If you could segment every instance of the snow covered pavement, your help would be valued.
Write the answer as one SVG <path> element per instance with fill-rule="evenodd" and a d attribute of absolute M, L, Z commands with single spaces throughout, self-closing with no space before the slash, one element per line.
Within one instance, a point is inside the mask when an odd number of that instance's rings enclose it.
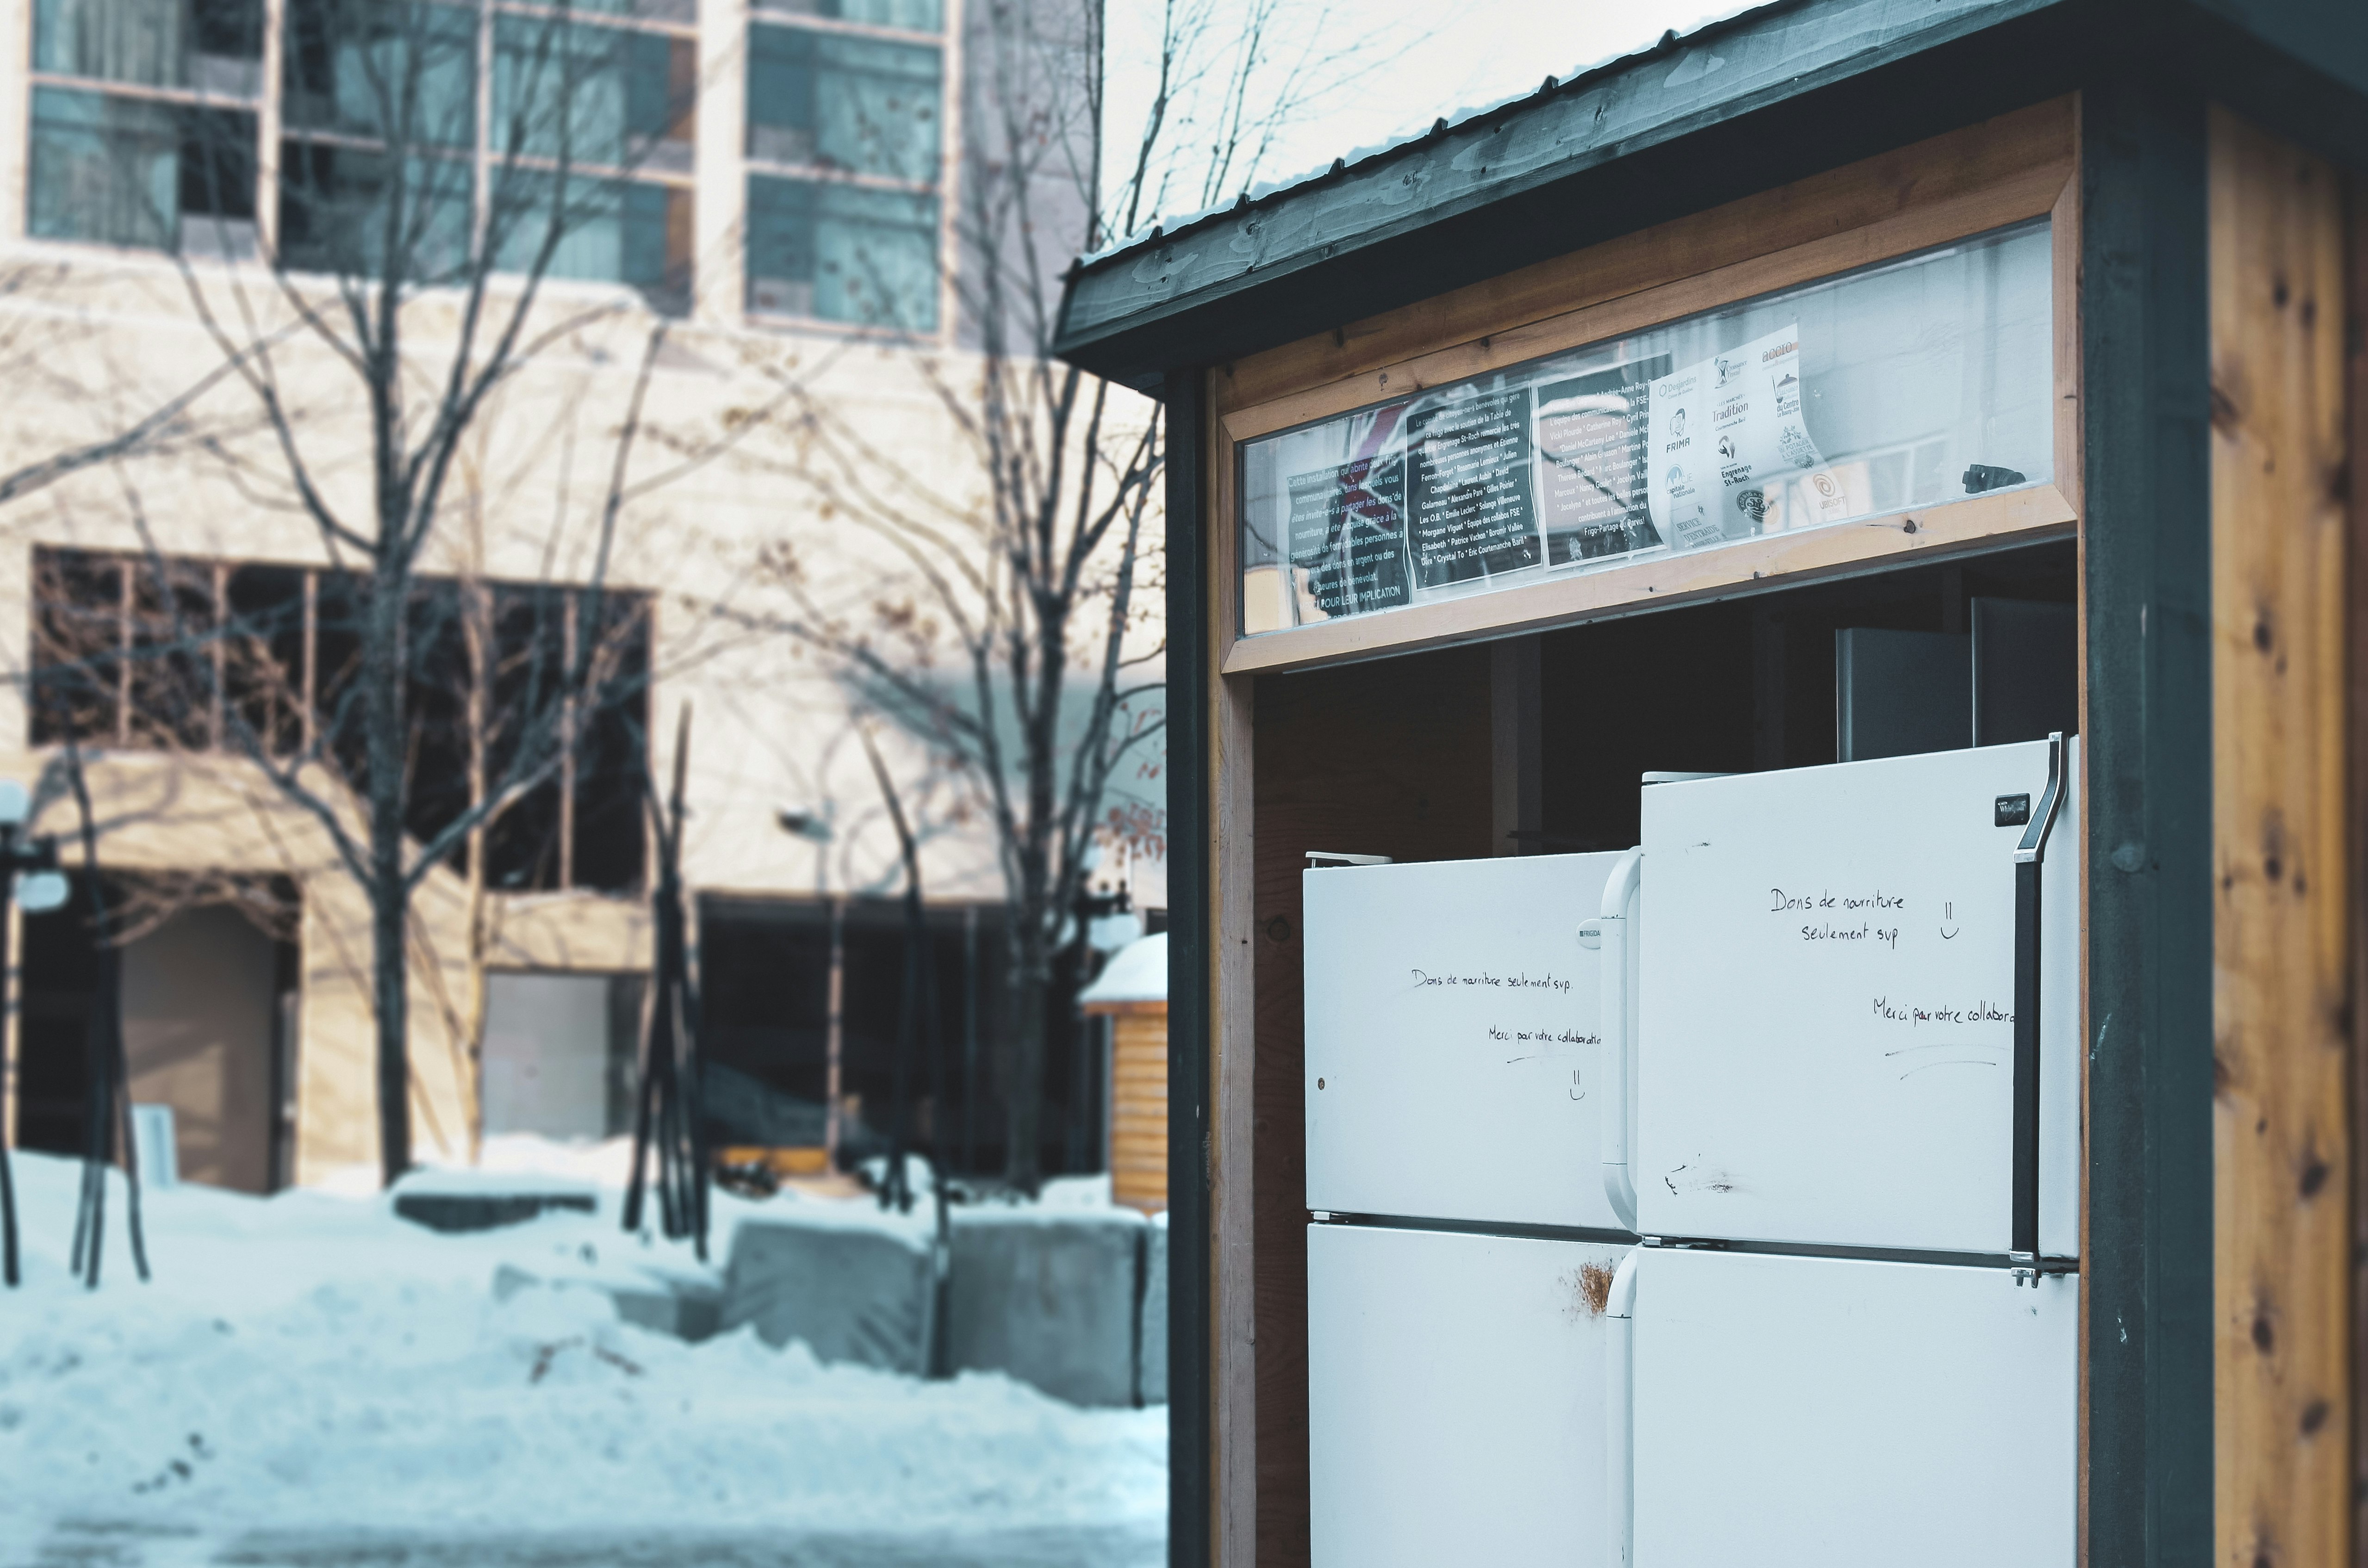
<path fill-rule="evenodd" d="M 695 1271 L 687 1248 L 643 1243 L 617 1230 L 609 1188 L 597 1215 L 565 1213 L 478 1235 L 438 1235 L 394 1217 L 386 1200 L 297 1191 L 261 1200 L 191 1186 L 148 1195 L 152 1284 L 136 1282 L 125 1247 L 120 1185 L 109 1203 L 105 1279 L 95 1294 L 65 1277 L 78 1165 L 21 1152 L 14 1158 L 27 1249 L 25 1288 L 0 1293 L 0 1568 L 471 1564 L 585 1568 L 700 1563 L 727 1568 L 885 1568 L 908 1564 L 1123 1567 L 1164 1559 L 1166 1410 L 1078 1410 L 996 1374 L 932 1383 L 816 1360 L 797 1344 L 774 1351 L 746 1330 L 693 1345 L 618 1321 L 608 1297 L 586 1289 L 532 1287 L 495 1299 L 495 1271 L 590 1275 L 626 1266 Z M 717 1194 L 716 1256 L 753 1206 Z"/>
<path fill-rule="evenodd" d="M 87 1523 L 58 1527 L 30 1547 L 30 1556 L 0 1558 L 11 1567 L 49 1568 L 1161 1568 L 1167 1560 L 1164 1525 L 951 1532 L 684 1531 L 664 1534 L 599 1532 L 484 1535 L 381 1532 L 263 1532 L 226 1539 L 199 1531 Z"/>

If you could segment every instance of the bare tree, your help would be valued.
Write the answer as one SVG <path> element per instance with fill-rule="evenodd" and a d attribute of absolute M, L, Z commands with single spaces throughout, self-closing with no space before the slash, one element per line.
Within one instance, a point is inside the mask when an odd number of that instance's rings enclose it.
<path fill-rule="evenodd" d="M 444 982 L 457 954 L 407 907 L 410 955 L 452 1051 L 462 1132 L 477 1133 L 486 980 L 498 940 L 487 908 L 496 889 L 598 886 L 626 892 L 640 869 L 631 833 L 623 883 L 613 854 L 587 878 L 575 849 L 579 805 L 638 819 L 645 708 L 653 675 L 651 596 L 489 578 L 463 557 L 460 573 L 415 573 L 404 611 L 403 793 L 412 844 L 437 845 L 466 833 L 446 859 L 461 880 L 466 928 L 459 989 Z M 175 822 L 183 792 L 168 780 L 220 758 L 251 762 L 285 794 L 287 774 L 304 768 L 303 788 L 351 819 L 364 796 L 369 751 L 359 693 L 367 622 L 361 574 L 167 554 L 159 545 L 139 487 L 125 480 L 123 506 L 143 547 L 131 551 L 36 550 L 29 688 L 36 739 L 171 756 L 177 765 L 148 790 L 122 793 L 97 829 L 101 837 Z M 215 826 L 249 844 L 231 864 L 170 870 L 120 869 L 110 873 L 110 919 L 93 937 L 103 949 L 129 944 L 189 908 L 229 905 L 275 939 L 295 940 L 302 907 L 295 880 L 319 866 L 318 847 L 274 824 L 269 806 L 252 801 Z M 371 982 L 366 961 L 350 971 L 358 986 Z"/>
<path fill-rule="evenodd" d="M 220 356 L 215 370 L 104 448 L 61 461 L 89 468 L 151 444 L 203 403 L 251 426 L 255 438 L 211 448 L 259 505 L 291 507 L 308 522 L 338 577 L 353 653 L 342 678 L 284 712 L 226 679 L 243 642 L 223 606 L 185 603 L 162 548 L 143 531 L 146 587 L 172 630 L 109 675 L 120 682 L 166 669 L 205 699 L 158 710 L 252 763 L 284 800 L 312 819 L 370 904 L 380 1165 L 391 1183 L 413 1163 L 408 1052 L 413 898 L 433 869 L 477 852 L 500 817 L 556 777 L 580 738 L 579 715 L 605 696 L 600 634 L 540 641 L 507 686 L 484 663 L 483 603 L 461 595 L 460 642 L 476 650 L 475 691 L 503 685 L 499 713 L 475 716 L 468 799 L 424 814 L 413 796 L 422 643 L 450 642 L 425 622 L 449 597 L 424 590 L 442 557 L 466 441 L 503 391 L 557 349 L 618 332 L 641 336 L 638 373 L 612 441 L 611 474 L 575 584 L 556 600 L 569 627 L 598 630 L 613 623 L 606 585 L 621 511 L 657 481 L 635 467 L 646 394 L 666 333 L 637 304 L 616 298 L 555 302 L 542 286 L 587 236 L 616 244 L 632 169 L 680 124 L 684 103 L 655 112 L 625 83 L 627 33 L 581 18 L 566 0 L 541 13 L 505 14 L 489 28 L 475 8 L 367 0 L 301 0 L 290 9 L 288 125 L 276 222 L 258 226 L 256 265 L 177 251 L 188 302 Z M 193 156 L 194 177 L 237 183 L 252 150 Z M 636 280 L 663 306 L 688 288 L 670 275 Z"/>
<path fill-rule="evenodd" d="M 957 258 L 951 279 L 962 352 L 916 355 L 915 365 L 960 439 L 958 472 L 934 483 L 908 451 L 873 440 L 819 395 L 793 399 L 792 443 L 780 463 L 893 565 L 887 574 L 848 574 L 779 544 L 768 564 L 796 607 L 780 629 L 834 661 L 868 707 L 894 718 L 960 770 L 993 831 L 1010 911 L 1007 956 L 1013 1003 L 1007 1066 L 1007 1180 L 1024 1191 L 1040 1185 L 1040 1126 L 1057 960 L 1073 939 L 1097 836 L 1146 837 L 1144 825 L 1110 800 L 1117 771 L 1156 746 L 1164 723 L 1155 574 L 1162 543 L 1158 499 L 1166 450 L 1158 406 L 1059 361 L 1053 354 L 1061 275 L 1072 258 L 1144 228 L 1171 197 L 1208 204 L 1255 181 L 1281 131 L 1322 94 L 1343 89 L 1358 75 L 1318 10 L 1282 0 L 1169 0 L 1161 14 L 1153 93 L 1133 128 L 1104 100 L 1102 0 L 985 0 L 968 31 Z"/>

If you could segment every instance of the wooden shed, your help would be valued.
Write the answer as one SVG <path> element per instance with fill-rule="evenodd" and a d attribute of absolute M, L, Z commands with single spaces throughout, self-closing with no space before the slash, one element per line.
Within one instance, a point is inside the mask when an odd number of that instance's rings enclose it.
<path fill-rule="evenodd" d="M 1117 953 L 1078 1000 L 1087 1017 L 1106 1019 L 1109 1031 L 1109 1160 L 1113 1200 L 1150 1214 L 1167 1210 L 1168 1188 L 1167 937 L 1162 932 L 1140 938 Z"/>
<path fill-rule="evenodd" d="M 1782 0 L 1127 242 L 1071 273 L 1058 345 L 1068 360 L 1159 398 L 1168 437 L 1172 1562 L 1244 1568 L 1311 1560 L 1300 871 L 1311 849 L 1436 860 L 1633 842 L 1638 767 L 1743 771 L 1835 762 L 1833 632 L 1858 624 L 1955 633 L 1983 595 L 2072 606 L 2083 789 L 2067 839 L 2082 868 L 2078 1559 L 2091 1564 L 2343 1564 L 2362 1560 L 2360 999 L 2367 488 L 2354 475 L 2368 445 L 2368 6 L 2338 0 Z M 1861 319 L 1848 291 L 1873 277 L 1929 278 L 1930 330 L 1888 334 L 1890 347 L 1945 362 L 1964 415 L 1907 430 L 1877 373 L 1826 369 L 1828 418 L 1849 400 L 1881 438 L 1816 435 L 1827 485 L 1756 486 L 1757 508 L 1689 511 L 1631 423 L 1654 536 L 1571 494 L 1406 528 L 1407 494 L 1374 488 L 1372 459 L 1426 393 L 1533 398 L 1494 455 L 1467 429 L 1448 445 L 1479 465 L 1590 441 L 1587 418 L 1640 418 L 1648 382 L 1728 346 L 1714 324 L 1786 301 L 1835 342 Z M 1338 446 L 1306 494 L 1287 442 L 1314 430 Z M 2030 1561 L 2011 1519 L 1998 1521 L 1996 1560 Z M 1975 307 L 1977 272 L 2022 303 Z"/>

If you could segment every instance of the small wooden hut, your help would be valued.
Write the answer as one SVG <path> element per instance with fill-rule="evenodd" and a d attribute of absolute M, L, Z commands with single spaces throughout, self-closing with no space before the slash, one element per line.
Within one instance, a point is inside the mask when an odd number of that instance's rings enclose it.
<path fill-rule="evenodd" d="M 1167 937 L 1163 933 L 1143 937 L 1121 949 L 1079 999 L 1087 1016 L 1108 1019 L 1110 1051 L 1109 1158 L 1113 1200 L 1150 1214 L 1164 1211 L 1167 1205 Z"/>

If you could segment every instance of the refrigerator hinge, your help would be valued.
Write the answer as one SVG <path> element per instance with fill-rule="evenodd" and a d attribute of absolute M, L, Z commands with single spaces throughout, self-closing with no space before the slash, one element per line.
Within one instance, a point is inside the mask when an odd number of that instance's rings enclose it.
<path fill-rule="evenodd" d="M 1332 1222 L 1335 1215 L 1330 1211 L 1323 1210 L 1311 1210 L 1309 1216 L 1311 1223 L 1325 1224 Z"/>
<path fill-rule="evenodd" d="M 2009 1273 L 2016 1289 L 2028 1284 L 2036 1290 L 2039 1277 L 2039 1259 L 2032 1253 L 2009 1252 L 2008 1256 L 2010 1267 Z"/>

